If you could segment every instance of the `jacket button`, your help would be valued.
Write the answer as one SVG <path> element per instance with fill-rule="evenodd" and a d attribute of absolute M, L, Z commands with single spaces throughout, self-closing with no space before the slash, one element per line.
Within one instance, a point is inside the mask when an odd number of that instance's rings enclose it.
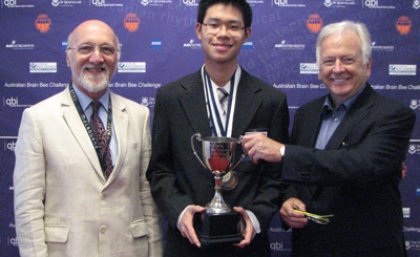
<path fill-rule="evenodd" d="M 100 227 L 100 233 L 104 234 L 105 232 L 106 234 L 107 229 L 108 228 L 104 225 Z"/>

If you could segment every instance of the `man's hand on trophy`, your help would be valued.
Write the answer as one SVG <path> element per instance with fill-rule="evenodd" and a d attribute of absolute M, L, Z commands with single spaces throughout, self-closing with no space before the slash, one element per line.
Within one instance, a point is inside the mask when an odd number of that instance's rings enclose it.
<path fill-rule="evenodd" d="M 201 244 L 193 225 L 193 221 L 195 213 L 204 212 L 205 208 L 201 206 L 197 205 L 190 205 L 185 208 L 185 210 L 181 213 L 181 217 L 178 219 L 178 223 L 177 226 L 183 237 L 188 239 L 190 243 L 197 246 L 197 247 L 201 247 Z"/>
<path fill-rule="evenodd" d="M 240 248 L 243 248 L 248 245 L 250 244 L 256 233 L 255 232 L 253 225 L 249 216 L 245 209 L 244 209 L 241 207 L 235 207 L 232 209 L 236 212 L 240 213 L 241 215 L 245 226 L 242 233 L 243 237 L 243 240 L 236 244 L 233 245 Z"/>
<path fill-rule="evenodd" d="M 251 134 L 247 134 L 242 137 L 242 145 L 245 152 L 248 156 L 252 162 L 256 163 L 260 160 L 264 160 L 270 162 L 280 162 L 282 159 L 282 152 L 284 152 L 284 145 L 267 137 L 267 136 L 262 133 L 253 133 Z"/>

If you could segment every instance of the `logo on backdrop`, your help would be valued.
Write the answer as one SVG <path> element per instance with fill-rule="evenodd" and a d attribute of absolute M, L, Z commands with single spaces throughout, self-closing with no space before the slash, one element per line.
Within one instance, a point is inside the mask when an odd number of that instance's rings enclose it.
<path fill-rule="evenodd" d="M 419 154 L 420 154 L 420 140 L 410 140 L 409 148 L 408 149 L 408 153 L 412 155 Z"/>
<path fill-rule="evenodd" d="M 40 31 L 42 33 L 47 33 L 50 29 L 52 23 L 50 18 L 49 18 L 47 14 L 39 14 L 35 20 L 35 25 L 36 29 Z"/>
<path fill-rule="evenodd" d="M 201 49 L 201 43 L 197 43 L 193 40 L 195 39 L 190 39 L 191 40 L 187 43 L 184 43 L 183 46 L 184 48 L 197 49 Z"/>
<path fill-rule="evenodd" d="M 198 6 L 198 0 L 182 0 L 182 4 L 186 5 L 187 6 L 193 7 L 194 6 Z"/>
<path fill-rule="evenodd" d="M 16 143 L 16 139 L 12 140 L 5 140 L 4 143 L 4 150 L 5 152 L 8 151 L 14 152 L 15 151 Z"/>
<path fill-rule="evenodd" d="M 291 248 L 290 246 L 288 247 L 285 245 L 284 241 L 280 240 L 281 241 L 276 240 L 276 241 L 270 243 L 270 249 L 274 252 L 291 252 Z"/>
<path fill-rule="evenodd" d="M 80 5 L 82 4 L 82 0 L 52 0 L 51 3 L 52 6 L 55 7 L 71 7 L 75 5 Z"/>
<path fill-rule="evenodd" d="M 416 74 L 416 65 L 400 64 L 389 64 L 389 75 L 394 76 L 415 76 Z"/>
<path fill-rule="evenodd" d="M 154 6 L 162 6 L 166 4 L 167 5 L 172 3 L 172 0 L 140 0 L 139 2 L 144 6 L 149 6 L 147 5 Z"/>
<path fill-rule="evenodd" d="M 420 99 L 411 99 L 410 104 L 410 106 L 409 107 L 414 110 L 420 110 Z"/>
<path fill-rule="evenodd" d="M 396 25 L 396 29 L 400 34 L 401 35 L 406 35 L 410 33 L 412 25 L 412 23 L 408 16 L 400 16 L 397 21 L 395 27 Z"/>
<path fill-rule="evenodd" d="M 118 65 L 118 73 L 146 73 L 146 62 L 119 62 Z"/>
<path fill-rule="evenodd" d="M 413 3 L 413 8 L 416 9 L 420 9 L 420 1 L 418 0 L 414 0 Z"/>
<path fill-rule="evenodd" d="M 32 8 L 35 6 L 32 4 L 18 4 L 17 0 L 1 0 L 3 1 L 3 5 L 8 8 Z"/>
<path fill-rule="evenodd" d="M 363 7 L 365 7 L 375 9 L 394 9 L 397 7 L 394 5 L 382 5 L 380 4 L 380 0 L 362 0 Z"/>
<path fill-rule="evenodd" d="M 57 73 L 57 63 L 55 62 L 30 62 L 29 65 L 29 72 L 32 73 Z"/>
<path fill-rule="evenodd" d="M 121 3 L 109 3 L 109 0 L 91 0 L 90 4 L 97 7 L 122 7 L 125 6 Z"/>
<path fill-rule="evenodd" d="M 6 49 L 19 50 L 33 50 L 35 48 L 35 44 L 23 43 L 17 43 L 17 41 L 15 40 L 13 40 L 9 43 L 11 44 L 6 44 L 5 47 Z"/>
<path fill-rule="evenodd" d="M 17 107 L 28 107 L 32 105 L 27 104 L 19 104 L 19 100 L 18 96 L 11 96 L 9 97 L 3 97 L 3 106 L 6 106 L 14 108 Z"/>
<path fill-rule="evenodd" d="M 356 5 L 356 1 L 354 0 L 324 0 L 324 6 L 328 8 L 333 7 L 343 8 Z"/>
<path fill-rule="evenodd" d="M 150 108 L 148 109 L 152 110 L 154 109 L 155 101 L 155 97 L 143 96 L 142 95 L 140 104 L 144 106 Z"/>
<path fill-rule="evenodd" d="M 323 21 L 319 14 L 315 13 L 316 14 L 311 14 L 308 18 L 306 22 L 306 27 L 313 33 L 318 33 L 321 29 L 323 25 Z"/>
<path fill-rule="evenodd" d="M 303 50 L 305 49 L 305 45 L 303 44 L 299 44 L 289 43 L 285 40 L 283 40 L 279 43 L 275 44 L 275 48 L 283 50 Z"/>
<path fill-rule="evenodd" d="M 300 74 L 318 74 L 319 72 L 319 68 L 317 64 L 315 63 L 300 63 L 299 66 L 300 70 Z"/>
<path fill-rule="evenodd" d="M 296 0 L 273 0 L 273 5 L 275 5 L 279 7 L 298 7 L 303 8 L 301 7 L 306 7 L 306 5 L 301 3 L 296 3 L 295 4 Z"/>
<path fill-rule="evenodd" d="M 150 47 L 154 49 L 158 49 L 162 48 L 162 41 L 159 39 L 152 39 L 151 44 L 150 42 Z"/>
<path fill-rule="evenodd" d="M 128 13 L 124 19 L 124 28 L 130 32 L 134 32 L 137 31 L 140 25 L 140 19 L 137 15 L 136 13 Z"/>
<path fill-rule="evenodd" d="M 405 242 L 406 250 L 411 251 L 420 251 L 420 241 L 416 241 L 408 240 L 406 241 Z"/>
<path fill-rule="evenodd" d="M 380 45 L 375 41 L 372 41 L 372 50 L 375 51 L 391 52 L 394 51 L 394 46 L 390 46 Z"/>

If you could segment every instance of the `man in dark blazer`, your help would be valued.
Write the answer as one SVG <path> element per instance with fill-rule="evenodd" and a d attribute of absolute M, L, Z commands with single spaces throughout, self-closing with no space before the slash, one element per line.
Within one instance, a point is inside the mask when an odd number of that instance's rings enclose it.
<path fill-rule="evenodd" d="M 244 149 L 255 163 L 261 160 L 276 162 L 281 161 L 283 165 L 282 177 L 292 183 L 288 189 L 280 211 L 283 221 L 293 229 L 292 238 L 292 256 L 301 257 L 401 257 L 406 256 L 402 227 L 402 205 L 398 187 L 401 179 L 402 162 L 405 158 L 409 140 L 415 121 L 415 116 L 412 110 L 375 92 L 367 82 L 371 72 L 371 44 L 369 32 L 364 24 L 346 21 L 328 25 L 321 30 L 317 42 L 317 61 L 319 65 L 319 77 L 328 89 L 330 94 L 300 107 L 295 116 L 290 145 L 285 145 L 263 137 L 252 135 L 243 137 Z M 307 216 L 297 212 L 296 209 L 322 215 L 334 215 L 328 224 L 320 224 L 308 220 Z"/>
<path fill-rule="evenodd" d="M 155 200 L 168 221 L 165 250 L 163 255 L 176 257 L 201 256 L 269 256 L 268 229 L 272 217 L 279 208 L 282 195 L 282 186 L 279 179 L 279 165 L 265 164 L 254 165 L 250 160 L 245 160 L 235 169 L 238 185 L 231 190 L 223 191 L 223 197 L 229 206 L 235 206 L 234 211 L 239 212 L 246 225 L 243 233 L 244 239 L 236 244 L 220 245 L 204 248 L 201 243 L 193 226 L 193 215 L 205 211 L 204 207 L 214 196 L 214 178 L 210 171 L 203 168 L 193 154 L 190 143 L 191 136 L 199 132 L 203 137 L 214 136 L 224 136 L 237 138 L 252 130 L 262 130 L 275 140 L 284 141 L 288 139 L 288 109 L 285 95 L 251 75 L 238 65 L 237 59 L 240 49 L 251 33 L 251 23 L 252 15 L 250 5 L 244 0 L 202 0 L 199 6 L 196 33 L 201 41 L 206 61 L 200 70 L 165 86 L 157 92 L 152 137 L 152 155 L 147 174 Z M 215 124 L 215 115 L 222 118 L 221 104 L 214 100 L 219 87 L 229 91 L 229 107 L 222 126 Z"/>

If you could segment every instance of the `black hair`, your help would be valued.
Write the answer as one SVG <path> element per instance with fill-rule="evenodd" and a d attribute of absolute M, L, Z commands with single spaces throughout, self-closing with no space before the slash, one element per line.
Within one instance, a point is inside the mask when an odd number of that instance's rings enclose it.
<path fill-rule="evenodd" d="M 250 6 L 246 0 L 201 0 L 199 4 L 197 16 L 197 22 L 199 23 L 203 23 L 206 12 L 210 7 L 216 4 L 233 5 L 231 6 L 235 7 L 240 10 L 242 14 L 245 27 L 247 28 L 251 27 L 252 19 L 252 10 Z"/>

